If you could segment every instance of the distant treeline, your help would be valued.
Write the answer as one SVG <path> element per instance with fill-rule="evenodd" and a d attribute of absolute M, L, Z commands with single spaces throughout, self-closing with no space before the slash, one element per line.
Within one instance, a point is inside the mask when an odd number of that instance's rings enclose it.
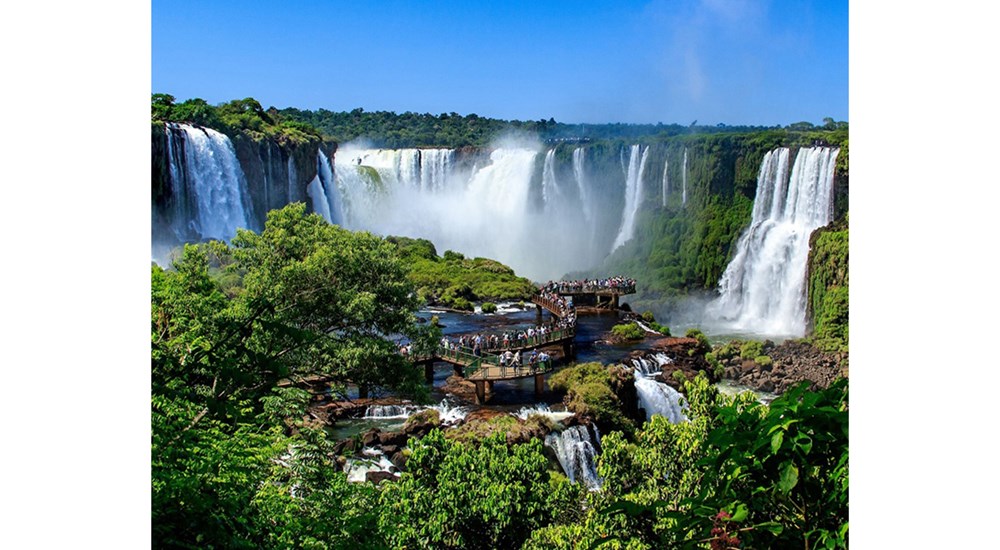
<path fill-rule="evenodd" d="M 151 111 L 155 122 L 186 122 L 214 128 L 229 134 L 239 131 L 275 138 L 302 141 L 321 137 L 326 141 L 343 143 L 362 138 L 368 140 L 372 146 L 388 148 L 431 147 L 457 148 L 467 146 L 486 147 L 495 139 L 509 133 L 530 133 L 547 142 L 586 142 L 611 139 L 634 140 L 641 138 L 667 138 L 680 135 L 757 132 L 780 129 L 798 131 L 847 129 L 847 123 L 826 118 L 821 125 L 799 122 L 785 126 L 761 126 L 697 125 L 697 120 L 689 124 L 570 124 L 557 122 L 553 118 L 530 121 L 494 119 L 473 114 L 443 113 L 436 115 L 424 113 L 381 111 L 370 112 L 360 108 L 347 112 L 337 112 L 324 109 L 313 111 L 294 108 L 277 109 L 273 106 L 265 110 L 258 101 L 250 97 L 212 106 L 200 97 L 177 102 L 175 97 L 168 94 L 152 94 Z"/>
<path fill-rule="evenodd" d="M 425 147 L 430 146 L 452 148 L 467 146 L 483 147 L 504 134 L 521 132 L 534 134 L 546 142 L 583 142 L 612 139 L 635 139 L 643 137 L 669 137 L 687 134 L 745 133 L 782 128 L 778 126 L 730 126 L 723 124 L 712 126 L 698 126 L 696 120 L 687 126 L 676 124 L 631 124 L 619 123 L 597 124 L 570 124 L 557 122 L 552 118 L 534 121 L 506 120 L 483 117 L 476 114 L 461 115 L 455 112 L 438 114 L 405 112 L 401 114 L 389 111 L 368 112 L 360 108 L 347 112 L 337 112 L 321 109 L 314 111 L 289 108 L 276 111 L 280 116 L 312 125 L 330 139 L 342 143 L 361 138 L 369 139 L 372 146 L 388 148 Z M 798 122 L 784 128 L 790 130 L 835 129 L 846 128 L 848 123 L 827 118 L 820 127 L 807 122 Z"/>

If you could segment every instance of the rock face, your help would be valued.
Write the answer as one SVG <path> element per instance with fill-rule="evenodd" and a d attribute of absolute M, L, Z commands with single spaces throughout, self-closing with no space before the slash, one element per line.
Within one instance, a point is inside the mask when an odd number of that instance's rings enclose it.
<path fill-rule="evenodd" d="M 765 341 L 764 353 L 772 359 L 773 365 L 760 365 L 751 360 L 745 360 L 737 356 L 724 360 L 726 378 L 756 390 L 780 394 L 801 382 L 807 380 L 811 382 L 811 388 L 816 389 L 826 388 L 837 378 L 847 374 L 842 366 L 847 361 L 847 353 L 837 354 L 825 353 L 807 343 L 796 341 L 788 341 L 778 345 Z"/>

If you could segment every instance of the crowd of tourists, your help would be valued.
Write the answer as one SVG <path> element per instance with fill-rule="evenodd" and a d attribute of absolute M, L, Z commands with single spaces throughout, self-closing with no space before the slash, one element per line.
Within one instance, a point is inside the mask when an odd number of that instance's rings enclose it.
<path fill-rule="evenodd" d="M 636 280 L 621 276 L 614 276 L 606 278 L 585 279 L 572 281 L 551 281 L 542 287 L 542 292 L 557 293 L 567 293 L 594 292 L 612 290 L 617 290 L 623 293 L 631 293 L 635 291 Z"/>
<path fill-rule="evenodd" d="M 500 353 L 509 350 L 542 344 L 548 340 L 552 333 L 574 326 L 569 319 L 561 319 L 555 323 L 536 326 L 514 331 L 506 331 L 499 333 L 487 333 L 463 334 L 451 338 L 444 336 L 441 340 L 441 347 L 445 350 L 456 350 L 468 352 L 481 357 L 485 353 Z"/>

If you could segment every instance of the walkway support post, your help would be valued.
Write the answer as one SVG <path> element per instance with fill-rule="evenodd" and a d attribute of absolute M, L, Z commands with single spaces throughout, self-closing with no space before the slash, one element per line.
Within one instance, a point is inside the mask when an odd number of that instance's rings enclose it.
<path fill-rule="evenodd" d="M 544 378 L 543 374 L 536 374 L 534 377 L 535 397 L 539 399 L 542 395 L 544 390 Z"/>
<path fill-rule="evenodd" d="M 477 404 L 481 405 L 485 403 L 486 399 L 486 395 L 485 388 L 486 384 L 485 381 L 480 381 L 476 380 L 475 383 L 476 396 Z"/>
<path fill-rule="evenodd" d="M 536 304 L 536 324 L 540 325 L 541 323 L 542 325 L 542 309 L 541 305 Z"/>
<path fill-rule="evenodd" d="M 427 383 L 432 383 L 434 374 L 434 365 L 433 361 L 428 361 L 424 366 L 424 371 L 425 379 Z"/>

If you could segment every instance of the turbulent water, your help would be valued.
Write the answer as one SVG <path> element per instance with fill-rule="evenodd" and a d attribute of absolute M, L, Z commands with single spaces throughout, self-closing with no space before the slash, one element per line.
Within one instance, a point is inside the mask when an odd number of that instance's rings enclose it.
<path fill-rule="evenodd" d="M 805 333 L 806 314 L 805 277 L 810 235 L 813 230 L 829 223 L 832 217 L 833 172 L 839 149 L 826 147 L 800 148 L 790 172 L 788 168 L 790 151 L 783 147 L 767 153 L 760 167 L 751 224 L 739 239 L 734 257 L 719 282 L 720 297 L 708 308 L 710 314 L 719 318 L 730 330 L 772 335 L 801 336 Z"/>
<path fill-rule="evenodd" d="M 543 151 L 537 143 L 520 143 L 496 148 L 488 153 L 472 153 L 460 160 L 456 151 L 421 149 L 367 149 L 344 145 L 337 153 L 335 160 L 336 187 L 342 198 L 344 227 L 386 235 L 399 235 L 429 239 L 441 253 L 450 249 L 468 255 L 495 258 L 511 266 L 518 274 L 540 281 L 559 277 L 570 270 L 590 268 L 605 256 L 593 246 L 594 236 L 609 228 L 597 227 L 594 201 L 600 186 L 610 184 L 587 177 L 583 150 L 577 148 L 560 169 L 555 147 Z M 625 187 L 628 221 L 620 224 L 625 238 L 632 233 L 641 195 L 642 162 L 649 150 L 633 146 L 633 163 Z"/>
<path fill-rule="evenodd" d="M 546 436 L 544 444 L 554 450 L 562 468 L 569 479 L 572 483 L 583 482 L 588 489 L 595 490 L 599 488 L 602 482 L 596 471 L 596 459 L 600 442 L 600 435 L 596 427 L 592 425 L 578 425 L 566 429 L 560 432 L 553 432 Z"/>

